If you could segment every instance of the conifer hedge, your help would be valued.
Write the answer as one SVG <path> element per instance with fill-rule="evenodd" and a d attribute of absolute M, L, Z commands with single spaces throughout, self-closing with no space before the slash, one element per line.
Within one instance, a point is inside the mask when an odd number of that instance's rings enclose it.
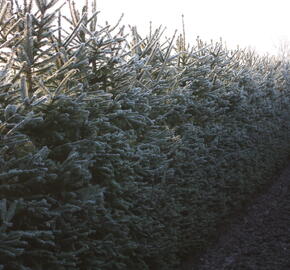
<path fill-rule="evenodd" d="M 119 24 L 98 26 L 95 0 L 90 11 L 86 0 L 81 12 L 77 10 L 73 2 L 69 0 L 71 18 L 63 17 L 58 1 L 25 1 L 23 7 L 15 0 L 0 0 L 0 245 L 0 270 L 16 270 L 177 269 L 183 256 L 196 252 L 207 245 L 216 234 L 216 228 L 222 224 L 254 194 L 269 182 L 274 173 L 284 165 L 289 153 L 289 108 L 289 60 L 260 55 L 248 50 L 228 50 L 222 42 L 207 43 L 198 38 L 192 47 L 186 44 L 184 34 L 167 39 L 162 38 L 163 29 L 151 30 L 144 39 L 133 26 L 129 36 Z M 61 26 L 64 19 L 70 24 L 68 29 Z"/>

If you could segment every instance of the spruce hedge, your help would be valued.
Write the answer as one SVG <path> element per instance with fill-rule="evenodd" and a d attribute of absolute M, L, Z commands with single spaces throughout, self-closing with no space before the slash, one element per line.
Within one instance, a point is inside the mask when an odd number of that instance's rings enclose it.
<path fill-rule="evenodd" d="M 183 256 L 199 251 L 215 237 L 218 226 L 226 222 L 230 215 L 242 207 L 252 195 L 268 184 L 272 176 L 285 165 L 289 154 L 289 108 L 289 60 L 259 55 L 246 49 L 228 50 L 222 42 L 206 43 L 199 38 L 192 47 L 185 45 L 185 34 L 162 40 L 162 28 L 152 31 L 143 39 L 132 26 L 130 38 L 125 32 L 124 27 L 97 24 L 96 1 L 92 2 L 92 12 L 86 2 L 81 11 L 76 10 L 73 2 L 69 0 L 71 19 L 61 15 L 61 6 L 52 12 L 59 0 L 27 2 L 22 7 L 15 1 L 2 0 L 0 6 L 0 202 L 0 269 L 34 270 L 177 269 Z M 69 30 L 62 27 L 63 19 L 70 24 Z M 38 11 L 31 11 L 34 3 Z"/>

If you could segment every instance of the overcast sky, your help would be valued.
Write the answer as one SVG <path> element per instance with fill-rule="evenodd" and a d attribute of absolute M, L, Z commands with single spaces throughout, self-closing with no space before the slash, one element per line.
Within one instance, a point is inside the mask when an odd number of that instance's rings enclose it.
<path fill-rule="evenodd" d="M 173 0 L 97 0 L 97 9 L 101 12 L 99 15 L 99 22 L 107 21 L 111 24 L 115 23 L 123 12 L 124 18 L 121 23 L 127 25 L 136 25 L 140 33 L 148 33 L 150 20 L 155 27 L 162 25 L 167 27 L 166 36 L 171 36 L 176 28 L 182 30 L 182 15 L 184 13 L 187 41 L 192 42 L 199 36 L 204 40 L 208 40 L 212 39 L 217 40 L 221 37 L 227 43 L 228 47 L 235 48 L 238 43 L 242 47 L 250 46 L 258 51 L 262 53 L 275 53 L 278 44 L 282 41 L 288 40 L 290 43 L 290 0 Z M 77 5 L 82 6 L 83 0 L 76 0 Z M 65 0 L 60 0 L 61 4 Z"/>

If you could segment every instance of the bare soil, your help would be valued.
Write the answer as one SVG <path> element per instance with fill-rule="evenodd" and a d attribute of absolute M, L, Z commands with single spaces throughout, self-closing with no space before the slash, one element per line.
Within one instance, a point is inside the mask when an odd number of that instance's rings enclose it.
<path fill-rule="evenodd" d="M 284 170 L 279 177 L 277 177 L 273 183 L 265 193 L 255 198 L 242 214 L 237 214 L 224 232 L 218 237 L 217 241 L 210 246 L 201 254 L 187 259 L 182 266 L 181 270 L 280 270 L 290 270 L 290 164 Z"/>

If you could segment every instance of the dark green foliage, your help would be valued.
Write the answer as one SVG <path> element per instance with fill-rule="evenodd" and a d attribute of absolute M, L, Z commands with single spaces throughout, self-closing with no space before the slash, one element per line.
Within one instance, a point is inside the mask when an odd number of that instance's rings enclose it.
<path fill-rule="evenodd" d="M 123 30 L 113 26 L 97 27 L 95 1 L 90 17 L 85 4 L 81 16 L 70 0 L 71 19 L 66 18 L 72 27 L 67 32 L 62 27 L 60 14 L 49 11 L 57 2 L 36 1 L 38 12 L 32 14 L 31 1 L 19 8 L 8 1 L 1 0 L 1 10 L 16 15 L 0 17 L 0 47 L 5 48 L 0 59 L 0 269 L 62 270 L 67 269 L 177 269 L 182 256 L 203 248 L 214 235 L 217 225 L 226 222 L 227 217 L 242 206 L 252 194 L 258 191 L 284 163 L 289 153 L 289 62 L 254 55 L 246 50 L 229 51 L 220 43 L 206 44 L 198 39 L 195 47 L 185 49 L 184 35 L 179 36 L 174 46 L 174 37 L 161 45 L 161 28 L 142 40 L 136 29 L 132 28 L 132 42 L 125 35 Z M 51 24 L 57 19 L 59 30 Z"/>

